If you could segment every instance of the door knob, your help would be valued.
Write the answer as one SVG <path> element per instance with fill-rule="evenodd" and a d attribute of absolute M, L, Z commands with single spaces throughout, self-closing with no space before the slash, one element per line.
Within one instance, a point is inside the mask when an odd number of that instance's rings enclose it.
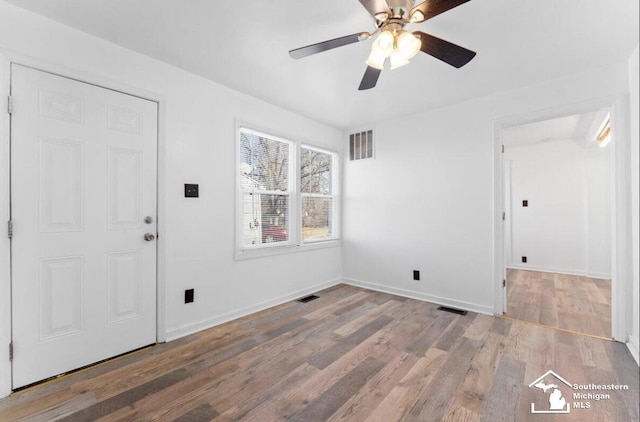
<path fill-rule="evenodd" d="M 151 241 L 155 239 L 155 235 L 151 233 L 148 233 L 144 234 L 144 240 L 149 241 Z"/>

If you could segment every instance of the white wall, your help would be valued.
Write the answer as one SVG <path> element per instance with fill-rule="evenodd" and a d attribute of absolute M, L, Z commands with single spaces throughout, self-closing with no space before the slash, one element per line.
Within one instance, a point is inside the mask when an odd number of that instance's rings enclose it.
<path fill-rule="evenodd" d="M 344 216 L 344 277 L 353 283 L 489 313 L 502 308 L 494 302 L 496 282 L 501 276 L 495 267 L 494 246 L 497 222 L 502 210 L 494 210 L 494 188 L 496 146 L 494 142 L 494 126 L 501 120 L 528 114 L 554 113 L 556 109 L 571 108 L 572 113 L 594 110 L 581 105 L 596 101 L 610 101 L 628 91 L 626 62 L 588 71 L 573 77 L 492 95 L 443 108 L 373 125 L 376 147 L 375 160 L 345 163 Z M 413 269 L 422 270 L 422 281 L 412 281 Z"/>
<path fill-rule="evenodd" d="M 509 267 L 609 278 L 611 274 L 611 158 L 609 146 L 602 148 L 598 147 L 584 148 L 581 143 L 569 139 L 523 146 L 507 147 L 504 158 L 510 162 L 511 172 L 511 223 L 512 239 L 511 262 L 506 262 Z M 528 207 L 522 207 L 522 200 L 528 200 Z M 527 256 L 527 263 L 521 263 L 522 256 Z M 509 140 L 503 139 L 507 145 Z"/>
<path fill-rule="evenodd" d="M 631 126 L 630 130 L 631 140 L 631 167 L 632 179 L 631 183 L 632 205 L 632 240 L 633 246 L 632 250 L 633 268 L 633 306 L 632 327 L 630 341 L 630 347 L 637 362 L 640 359 L 638 354 L 640 334 L 639 331 L 640 319 L 639 310 L 640 290 L 639 292 L 640 276 L 639 266 L 640 252 L 639 242 L 640 228 L 639 191 L 640 191 L 639 178 L 639 158 L 640 154 L 639 141 L 639 116 L 640 112 L 639 101 L 639 49 L 637 45 L 635 49 L 628 62 L 630 102 L 630 120 Z"/>
<path fill-rule="evenodd" d="M 160 144 L 162 173 L 160 184 L 164 199 L 160 205 L 160 256 L 159 273 L 166 286 L 166 336 L 171 339 L 339 281 L 341 274 L 341 247 L 336 247 L 250 260 L 234 261 L 235 118 L 255 124 L 262 128 L 271 128 L 282 135 L 340 152 L 343 146 L 342 135 L 339 131 L 181 70 L 116 46 L 0 1 L 0 55 L 11 57 L 67 75 L 136 93 L 145 93 L 160 101 L 162 113 L 160 117 L 161 137 Z M 10 326 L 8 264 L 8 242 L 2 234 L 0 243 L 0 397 L 8 393 L 10 376 L 6 345 L 10 342 Z M 4 112 L 0 114 L 0 211 L 3 225 L 8 217 L 7 174 L 7 120 Z M 200 183 L 200 199 L 183 199 L 183 183 Z M 195 288 L 195 303 L 184 305 L 183 300 L 186 288 Z M 7 76 L 2 68 L 0 88 L 2 98 L 6 98 Z"/>

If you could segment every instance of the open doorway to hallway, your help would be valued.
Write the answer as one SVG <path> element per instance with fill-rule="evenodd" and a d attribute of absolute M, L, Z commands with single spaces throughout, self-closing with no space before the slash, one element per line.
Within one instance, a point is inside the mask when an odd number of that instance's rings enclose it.
<path fill-rule="evenodd" d="M 505 251 L 506 281 L 506 313 L 509 317 L 600 337 L 611 338 L 612 186 L 612 169 L 613 157 L 609 143 L 610 137 L 609 109 L 602 109 L 593 112 L 578 114 L 503 128 L 504 155 Z"/>

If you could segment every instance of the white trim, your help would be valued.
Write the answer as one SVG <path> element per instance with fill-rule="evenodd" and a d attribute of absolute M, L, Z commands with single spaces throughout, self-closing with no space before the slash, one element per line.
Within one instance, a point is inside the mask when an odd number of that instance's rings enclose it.
<path fill-rule="evenodd" d="M 611 111 L 612 138 L 610 145 L 613 149 L 614 164 L 612 178 L 613 187 L 612 222 L 612 336 L 616 341 L 625 342 L 631 333 L 632 322 L 633 272 L 632 264 L 633 260 L 632 251 L 631 185 L 630 134 L 629 98 L 628 94 L 617 98 L 613 103 Z"/>
<path fill-rule="evenodd" d="M 611 276 L 610 274 L 598 273 L 590 273 L 577 270 L 569 270 L 565 269 L 544 267 L 528 266 L 516 264 L 511 264 L 506 266 L 507 269 L 511 269 L 549 273 L 571 275 L 578 276 L 601 279 L 610 280 Z"/>
<path fill-rule="evenodd" d="M 10 77 L 11 62 L 17 64 L 129 95 L 157 103 L 158 107 L 157 148 L 157 229 L 161 236 L 167 233 L 165 219 L 167 215 L 166 184 L 167 175 L 166 162 L 166 131 L 165 126 L 167 101 L 164 95 L 99 76 L 93 73 L 68 67 L 63 64 L 37 58 L 0 48 L 0 104 L 5 104 L 11 82 Z M 9 307 L 0 302 L 0 354 L 0 398 L 11 394 L 11 366 L 6 355 L 8 348 L 3 345 L 10 343 L 11 321 L 9 265 L 0 267 L 8 269 L 6 274 L 0 273 L 0 300 L 9 301 Z M 156 297 L 156 342 L 166 342 L 166 306 L 165 302 L 166 292 L 166 243 L 158 238 L 157 246 Z M 8 147 L 10 134 L 8 122 L 9 118 L 8 113 L 2 113 L 0 119 L 0 162 L 10 162 Z M 0 209 L 1 218 L 8 218 L 9 198 L 9 165 L 6 165 L 7 177 L 0 173 L 0 203 L 6 204 L 7 210 Z M 0 262 L 10 259 L 9 243 L 5 236 L 0 245 Z M 9 337 L 5 340 L 5 332 L 9 332 Z M 6 124 L 6 131 L 2 128 Z"/>
<path fill-rule="evenodd" d="M 494 264 L 494 311 L 497 316 L 505 311 L 505 294 L 502 287 L 504 268 L 504 229 L 501 218 L 504 198 L 503 189 L 504 179 L 503 162 L 501 150 L 502 140 L 502 129 L 506 127 L 588 112 L 610 107 L 614 134 L 612 145 L 614 147 L 613 178 L 614 188 L 612 222 L 612 337 L 617 341 L 626 342 L 631 328 L 632 295 L 630 235 L 631 231 L 630 206 L 630 172 L 629 151 L 630 143 L 628 134 L 629 122 L 629 108 L 628 95 L 622 96 L 609 96 L 578 103 L 537 111 L 516 116 L 508 116 L 494 121 Z"/>
<path fill-rule="evenodd" d="M 247 307 L 193 323 L 185 325 L 169 331 L 167 334 L 168 341 L 170 341 L 211 328 L 270 308 L 328 288 L 342 283 L 342 279 L 337 278 L 302 289 L 295 292 L 255 304 Z"/>
<path fill-rule="evenodd" d="M 630 335 L 627 343 L 626 344 L 632 356 L 635 360 L 638 365 L 640 366 L 639 346 L 638 339 L 636 338 L 632 335 Z"/>
<path fill-rule="evenodd" d="M 12 381 L 11 372 L 12 368 L 8 353 L 8 346 L 11 341 L 11 304 L 10 263 L 10 241 L 5 231 L 10 212 L 10 199 L 9 195 L 10 179 L 10 162 L 9 145 L 10 131 L 9 116 L 6 109 L 0 109 L 0 170 L 0 215 L 0 398 L 7 396 L 11 393 Z M 5 107 L 9 93 L 10 81 L 10 64 L 4 53 L 0 49 L 0 106 Z"/>
<path fill-rule="evenodd" d="M 342 283 L 384 293 L 387 293 L 404 297 L 432 303 L 454 308 L 493 316 L 493 307 L 453 299 L 430 295 L 420 292 L 387 286 L 360 280 L 345 278 Z"/>

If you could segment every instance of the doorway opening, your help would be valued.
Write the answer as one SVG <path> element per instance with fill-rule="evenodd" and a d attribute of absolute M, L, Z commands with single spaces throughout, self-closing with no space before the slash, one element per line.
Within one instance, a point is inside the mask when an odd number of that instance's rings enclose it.
<path fill-rule="evenodd" d="M 613 170 L 614 156 L 609 142 L 611 138 L 610 108 L 601 109 L 502 128 L 503 157 L 504 251 L 505 288 L 504 295 L 504 311 L 507 317 L 579 333 L 612 339 L 612 238 Z"/>

